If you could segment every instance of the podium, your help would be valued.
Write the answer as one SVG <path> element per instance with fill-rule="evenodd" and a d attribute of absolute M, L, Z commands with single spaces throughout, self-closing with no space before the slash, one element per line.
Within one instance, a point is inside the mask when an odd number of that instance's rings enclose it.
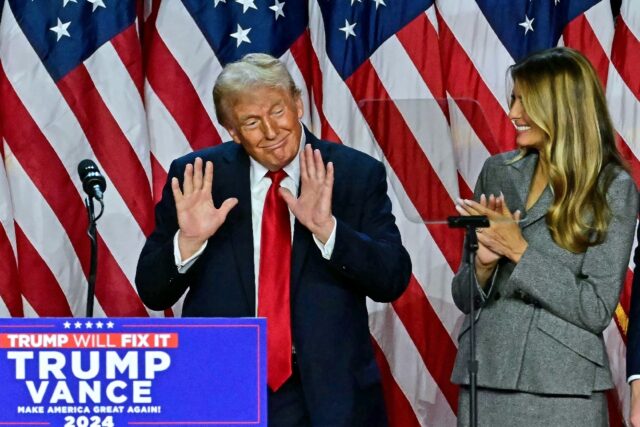
<path fill-rule="evenodd" d="M 72 427 L 150 425 L 157 426 L 168 425 L 267 426 L 266 355 L 266 319 L 244 318 L 227 319 L 207 318 L 41 318 L 37 319 L 0 319 L 0 424 L 65 426 Z"/>

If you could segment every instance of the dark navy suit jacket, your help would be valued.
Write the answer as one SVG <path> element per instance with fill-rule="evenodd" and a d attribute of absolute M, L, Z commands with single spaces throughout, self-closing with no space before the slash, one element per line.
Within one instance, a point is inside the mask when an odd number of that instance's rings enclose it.
<path fill-rule="evenodd" d="M 374 426 L 387 425 L 382 400 L 379 371 L 375 361 L 368 326 L 366 297 L 385 302 L 398 298 L 406 288 L 411 272 L 411 261 L 401 242 L 387 193 L 385 169 L 381 163 L 362 153 L 342 145 L 319 140 L 305 129 L 307 143 L 320 150 L 324 161 L 334 162 L 335 174 L 332 208 L 337 224 L 335 245 L 330 261 L 323 258 L 309 231 L 296 221 L 292 249 L 291 296 L 292 333 L 305 398 L 313 426 Z M 156 208 L 156 227 L 144 246 L 138 265 L 136 283 L 141 298 L 148 307 L 157 310 L 170 308 L 186 290 L 183 312 L 184 317 L 251 317 L 255 315 L 255 287 L 251 211 L 249 159 L 241 145 L 230 142 L 189 154 L 172 163 L 161 200 Z M 217 207 L 228 197 L 236 197 L 240 202 L 229 214 L 225 223 L 209 240 L 205 251 L 186 274 L 178 274 L 173 257 L 173 238 L 178 228 L 170 181 L 175 176 L 181 180 L 186 163 L 192 163 L 197 156 L 214 163 L 213 199 Z"/>
<path fill-rule="evenodd" d="M 627 337 L 627 352 L 626 356 L 627 372 L 627 377 L 634 375 L 640 375 L 640 245 L 635 249 L 634 258 L 634 270 L 630 310 Z M 638 237 L 640 240 L 640 226 L 638 229 Z"/>

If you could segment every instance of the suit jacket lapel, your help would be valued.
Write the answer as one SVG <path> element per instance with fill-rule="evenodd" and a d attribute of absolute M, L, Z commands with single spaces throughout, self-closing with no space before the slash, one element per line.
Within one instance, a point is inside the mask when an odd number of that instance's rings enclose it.
<path fill-rule="evenodd" d="M 230 228 L 231 238 L 236 266 L 247 301 L 252 313 L 255 313 L 255 280 L 253 256 L 253 240 L 249 162 L 249 158 L 242 147 L 232 142 L 227 142 L 234 146 L 224 157 L 225 162 L 222 170 L 214 170 L 214 187 L 220 190 L 220 200 L 217 201 L 216 205 L 230 197 L 236 197 L 239 201 L 238 205 L 229 212 L 226 222 Z"/>
<path fill-rule="evenodd" d="M 313 239 L 311 234 L 308 229 L 304 226 L 296 219 L 294 229 L 292 249 L 291 272 L 291 294 L 293 295 L 297 289 L 299 283 L 303 265 L 307 255 L 309 247 Z M 318 145 L 319 140 L 303 126 L 303 129 L 305 133 L 306 143 L 310 143 L 314 149 L 319 148 Z M 325 152 L 322 153 L 324 162 L 326 163 Z M 301 189 L 301 185 L 299 185 L 298 196 L 299 196 Z"/>
<path fill-rule="evenodd" d="M 512 213 L 519 209 L 522 213 L 521 228 L 525 228 L 545 216 L 553 200 L 553 196 L 549 186 L 545 187 L 544 191 L 534 205 L 528 210 L 526 210 L 526 204 L 531 184 L 538 160 L 538 153 L 529 153 L 523 158 L 513 163 L 507 165 L 509 177 L 508 182 L 512 185 L 505 190 L 505 195 Z M 517 204 L 509 203 L 510 200 L 515 200 Z"/>

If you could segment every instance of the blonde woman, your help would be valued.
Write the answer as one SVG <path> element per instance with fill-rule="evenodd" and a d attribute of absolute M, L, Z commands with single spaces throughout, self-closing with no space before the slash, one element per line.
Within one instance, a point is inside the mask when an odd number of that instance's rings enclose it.
<path fill-rule="evenodd" d="M 478 374 L 478 426 L 608 426 L 607 402 L 604 391 L 613 387 L 602 333 L 612 319 L 628 264 L 638 206 L 637 190 L 616 149 L 613 130 L 602 89 L 595 71 L 586 58 L 576 51 L 568 48 L 554 48 L 528 56 L 510 68 L 513 85 L 509 116 L 517 130 L 518 150 L 493 156 L 484 165 L 475 188 L 475 200 L 459 200 L 457 208 L 461 215 L 488 215 L 492 225 L 478 232 L 479 249 L 475 261 L 475 286 Z M 453 382 L 462 385 L 459 402 L 458 425 L 465 426 L 469 421 L 468 362 L 470 320 L 467 315 L 459 335 L 459 348 L 452 377 Z M 465 313 L 469 312 L 469 265 L 463 264 L 454 278 L 452 291 L 455 303 Z"/>

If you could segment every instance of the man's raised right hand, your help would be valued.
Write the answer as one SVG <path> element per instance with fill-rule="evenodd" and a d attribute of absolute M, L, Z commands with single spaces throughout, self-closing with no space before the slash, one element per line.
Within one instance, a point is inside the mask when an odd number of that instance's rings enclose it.
<path fill-rule="evenodd" d="M 220 227 L 224 222 L 230 210 L 237 205 L 239 199 L 233 198 L 226 199 L 218 209 L 214 206 L 212 194 L 213 178 L 213 165 L 212 161 L 207 161 L 204 172 L 202 159 L 198 157 L 193 164 L 188 164 L 185 168 L 182 190 L 181 191 L 177 177 L 172 178 L 171 185 L 176 208 L 179 227 L 178 243 L 181 256 L 183 260 L 192 256 Z"/>

